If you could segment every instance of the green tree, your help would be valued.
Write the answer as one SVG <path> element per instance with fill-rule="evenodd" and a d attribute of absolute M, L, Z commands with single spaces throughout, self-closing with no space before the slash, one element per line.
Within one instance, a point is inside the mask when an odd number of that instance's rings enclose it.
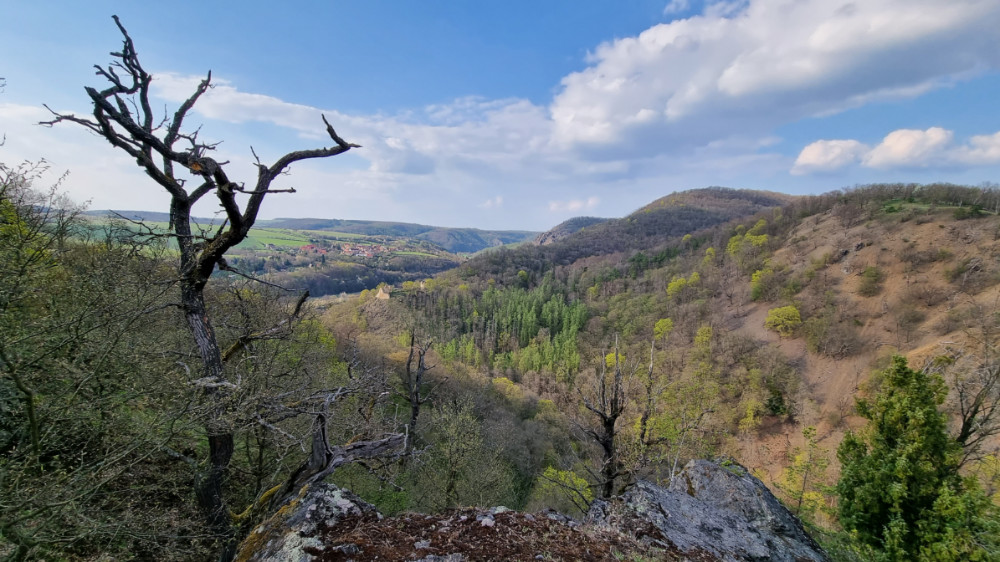
<path fill-rule="evenodd" d="M 437 511 L 462 505 L 510 505 L 516 502 L 514 494 L 514 474 L 510 467 L 502 458 L 499 451 L 489 445 L 484 438 L 482 423 L 477 418 L 471 402 L 460 399 L 454 402 L 446 403 L 432 411 L 432 422 L 421 429 L 422 442 L 429 444 L 415 461 L 411 474 L 415 507 L 422 510 Z"/>
<path fill-rule="evenodd" d="M 781 336 L 786 337 L 791 336 L 794 332 L 802 323 L 801 317 L 798 309 L 792 305 L 781 307 L 769 310 L 765 322 L 765 326 L 770 329 L 777 331 Z"/>
<path fill-rule="evenodd" d="M 840 522 L 864 545 L 873 549 L 876 558 L 884 560 L 973 560 L 996 559 L 996 552 L 990 553 L 985 545 L 996 542 L 995 524 L 989 517 L 991 509 L 982 492 L 970 481 L 963 481 L 958 472 L 960 447 L 947 433 L 945 416 L 938 410 L 948 391 L 942 378 L 908 368 L 905 358 L 897 356 L 880 377 L 880 389 L 871 400 L 858 400 L 858 413 L 870 421 L 861 433 L 848 433 L 837 452 L 843 469 L 837 486 Z"/>
<path fill-rule="evenodd" d="M 542 474 L 538 476 L 530 500 L 532 504 L 542 506 L 553 507 L 564 513 L 574 512 L 579 515 L 585 515 L 594 498 L 594 494 L 587 480 L 572 470 L 560 470 L 551 466 L 546 468 Z"/>
<path fill-rule="evenodd" d="M 802 434 L 806 441 L 806 447 L 794 449 L 790 456 L 791 464 L 785 469 L 777 486 L 789 497 L 795 514 L 800 517 L 812 519 L 825 502 L 823 491 L 830 486 L 824 486 L 826 478 L 826 471 L 829 465 L 828 452 L 819 446 L 815 427 L 810 426 L 803 429 Z"/>

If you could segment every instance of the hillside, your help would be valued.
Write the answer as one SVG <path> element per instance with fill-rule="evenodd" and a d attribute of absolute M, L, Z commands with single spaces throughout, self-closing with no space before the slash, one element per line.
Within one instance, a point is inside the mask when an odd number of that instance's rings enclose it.
<path fill-rule="evenodd" d="M 381 283 L 393 285 L 422 280 L 456 267 L 464 261 L 465 255 L 510 244 L 517 244 L 531 238 L 536 233 L 524 231 L 489 231 L 474 229 L 448 228 L 402 223 L 324 219 L 276 219 L 257 221 L 247 238 L 226 255 L 228 263 L 244 274 L 253 275 L 295 290 L 307 290 L 316 297 L 374 289 Z M 93 228 L 100 230 L 106 216 L 122 217 L 127 221 L 136 221 L 157 232 L 166 232 L 169 216 L 165 213 L 138 211 L 88 211 L 83 214 L 92 220 Z M 193 219 L 205 228 L 218 224 L 210 218 Z M 126 228 L 141 229 L 137 224 L 126 224 Z"/>
<path fill-rule="evenodd" d="M 846 525 L 880 511 L 852 501 L 848 494 L 891 500 L 884 490 L 917 490 L 926 509 L 910 509 L 914 548 L 951 549 L 967 559 L 1000 549 L 995 525 L 1000 486 L 1000 371 L 995 352 L 1000 326 L 1000 225 L 998 189 L 892 183 L 781 202 L 769 194 L 713 189 L 672 196 L 625 217 L 586 227 L 551 245 L 493 249 L 427 279 L 405 262 L 411 254 L 431 261 L 446 253 L 424 240 L 399 241 L 331 231 L 271 229 L 265 249 L 235 248 L 224 261 L 263 276 L 263 285 L 228 271 L 207 280 L 205 295 L 225 379 L 206 377 L 196 367 L 200 350 L 177 306 L 177 250 L 124 229 L 91 240 L 79 233 L 94 228 L 29 193 L 7 205 L 12 227 L 0 230 L 6 314 L 1 315 L 0 448 L 4 471 L 0 555 L 74 558 L 208 559 L 225 536 L 231 545 L 274 515 L 290 515 L 309 486 L 323 480 L 356 493 L 384 514 L 328 530 L 329 546 L 384 556 L 395 548 L 371 536 L 406 539 L 397 554 L 499 556 L 578 557 L 574 522 L 590 514 L 618 526 L 622 507 L 639 494 L 633 529 L 586 530 L 597 560 L 658 555 L 646 547 L 712 550 L 726 535 L 738 549 L 761 519 L 731 502 L 726 488 L 697 482 L 709 458 L 723 483 L 733 476 L 748 484 L 754 506 L 767 485 L 837 562 L 871 559 L 881 547 L 881 523 Z M 212 440 L 201 425 L 210 413 L 228 432 L 226 513 L 234 527 L 208 533 L 195 496 Z M 310 307 L 302 294 L 285 288 L 323 282 L 331 270 L 362 286 L 394 263 L 401 283 Z M 721 491 L 694 543 L 686 517 L 692 499 L 707 490 Z M 437 542 L 440 525 L 489 540 Z M 904 479 L 895 466 L 920 466 L 922 489 Z M 876 447 L 883 461 L 851 462 Z M 502 537 L 532 522 L 520 542 Z M 955 533 L 923 533 L 928 525 L 945 525 Z M 501 505 L 523 513 L 478 509 Z M 746 514 L 748 527 L 736 522 L 733 512 Z M 832 487 L 843 474 L 851 485 Z M 621 542 L 606 551 L 607 536 Z"/>
<path fill-rule="evenodd" d="M 515 282 L 514 276 L 521 270 L 540 278 L 545 271 L 557 266 L 568 266 L 586 259 L 629 254 L 642 263 L 653 262 L 662 265 L 673 253 L 681 237 L 783 205 L 790 197 L 755 191 L 713 187 L 693 190 L 659 199 L 662 204 L 650 204 L 622 218 L 601 220 L 583 228 L 575 228 L 586 223 L 591 219 L 571 219 L 565 229 L 557 227 L 553 242 L 542 245 L 526 245 L 477 257 L 461 267 L 462 276 L 482 279 L 493 278 L 504 283 Z M 567 229 L 574 232 L 563 235 Z"/>
<path fill-rule="evenodd" d="M 546 245 L 554 243 L 567 237 L 585 228 L 608 221 L 610 219 L 595 217 L 576 217 L 563 222 L 549 230 L 538 235 L 532 242 L 537 245 Z"/>
<path fill-rule="evenodd" d="M 306 218 L 279 218 L 256 221 L 255 230 L 316 231 L 370 237 L 408 238 L 427 241 L 450 253 L 474 253 L 487 248 L 524 242 L 533 239 L 539 233 L 530 231 L 483 230 L 472 228 L 455 228 L 406 223 L 378 221 Z M 130 220 L 166 224 L 169 220 L 169 213 L 148 211 L 114 210 L 89 210 L 83 214 L 92 217 L 105 217 L 112 213 Z M 208 225 L 218 221 L 208 218 L 195 218 L 199 224 Z"/>
<path fill-rule="evenodd" d="M 326 219 L 302 219 L 281 218 L 277 219 L 257 221 L 260 227 L 339 232 L 373 237 L 386 236 L 401 238 L 412 238 L 429 241 L 452 253 L 474 253 L 487 248 L 522 242 L 532 239 L 538 233 L 527 231 L 495 231 L 470 228 L 455 228 L 439 227 L 415 224 L 378 221 Z"/>
<path fill-rule="evenodd" d="M 395 292 L 389 301 L 345 305 L 362 316 L 372 338 L 402 339 L 400 326 L 412 326 L 434 346 L 426 352 L 443 396 L 470 396 L 484 444 L 491 444 L 521 477 L 533 474 L 534 486 L 520 501 L 529 506 L 547 505 L 571 512 L 580 505 L 545 482 L 598 494 L 603 485 L 614 491 L 637 477 L 665 482 L 685 459 L 729 455 L 746 466 L 787 501 L 808 496 L 801 513 L 816 526 L 836 528 L 835 498 L 829 489 L 840 473 L 834 454 L 846 431 L 865 423 L 854 409 L 854 399 L 878 388 L 878 373 L 894 354 L 904 354 L 917 369 L 930 363 L 954 389 L 945 407 L 957 436 L 972 383 L 963 378 L 975 362 L 989 360 L 1000 323 L 1000 217 L 982 210 L 995 204 L 996 192 L 958 186 L 875 185 L 818 197 L 793 197 L 711 190 L 664 198 L 623 219 L 605 221 L 546 246 L 521 247 L 480 256 L 420 287 Z M 623 372 L 625 404 L 615 438 L 623 443 L 614 478 L 596 469 L 612 462 L 595 441 L 600 423 L 587 401 L 607 394 L 610 370 Z M 981 441 L 963 440 L 969 458 L 995 458 L 996 433 L 985 432 Z M 797 485 L 794 460 L 808 449 L 822 468 Z M 997 490 L 998 474 L 970 461 L 988 490 Z M 346 311 L 331 310 L 328 322 L 340 326 Z M 1000 384 L 984 391 L 999 405 Z M 776 311 L 792 309 L 796 316 L 785 323 Z"/>

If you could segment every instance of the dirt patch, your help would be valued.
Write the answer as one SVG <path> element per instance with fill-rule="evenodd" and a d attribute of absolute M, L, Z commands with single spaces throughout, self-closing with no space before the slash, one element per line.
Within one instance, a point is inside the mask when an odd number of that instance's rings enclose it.
<path fill-rule="evenodd" d="M 407 514 L 380 520 L 374 515 L 345 520 L 331 527 L 321 529 L 317 537 L 324 547 L 307 547 L 305 551 L 322 561 L 392 561 L 419 560 L 431 557 L 447 560 L 449 555 L 461 555 L 461 560 L 470 561 L 522 560 L 589 561 L 610 561 L 628 560 L 631 555 L 644 556 L 650 554 L 650 548 L 619 534 L 571 523 L 563 516 L 542 513 L 530 514 L 498 510 L 459 509 L 439 515 Z M 680 559 L 658 550 L 656 559 L 670 561 Z"/>

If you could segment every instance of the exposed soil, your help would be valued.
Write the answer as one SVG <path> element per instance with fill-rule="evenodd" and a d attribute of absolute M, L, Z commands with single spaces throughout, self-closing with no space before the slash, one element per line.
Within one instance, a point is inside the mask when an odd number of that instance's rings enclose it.
<path fill-rule="evenodd" d="M 644 557 L 669 561 L 682 559 L 662 550 L 653 549 L 620 534 L 576 524 L 559 515 L 542 513 L 531 514 L 499 510 L 487 511 L 470 508 L 450 511 L 440 515 L 408 514 L 379 520 L 373 515 L 345 520 L 333 526 L 321 530 L 318 537 L 324 544 L 324 548 L 305 548 L 307 552 L 322 561 L 393 561 L 416 560 L 510 561 L 548 560 L 553 561 L 608 561 L 635 560 Z"/>
<path fill-rule="evenodd" d="M 820 445 L 833 452 L 847 429 L 861 426 L 865 421 L 853 414 L 854 401 L 880 358 L 897 353 L 908 356 L 912 366 L 919 367 L 929 358 L 941 353 L 944 345 L 961 347 L 968 339 L 962 328 L 944 328 L 950 313 L 975 305 L 990 313 L 1000 310 L 1000 287 L 997 283 L 996 259 L 1000 258 L 1000 219 L 994 217 L 956 222 L 948 209 L 920 218 L 903 222 L 896 218 L 862 221 L 848 229 L 829 212 L 806 220 L 789 236 L 790 242 L 774 253 L 772 263 L 798 273 L 832 255 L 835 260 L 820 271 L 816 280 L 840 299 L 840 310 L 853 318 L 863 347 L 852 356 L 836 358 L 807 351 L 803 337 L 783 338 L 763 326 L 768 310 L 784 303 L 749 303 L 732 328 L 760 342 L 777 346 L 784 355 L 798 364 L 803 378 L 794 424 L 776 423 L 762 425 L 755 437 L 738 442 L 738 457 L 769 483 L 779 476 L 792 449 L 804 445 L 800 427 L 816 426 Z M 868 267 L 877 267 L 883 276 L 876 295 L 860 295 L 861 273 Z M 967 277 L 949 280 L 948 271 L 970 261 L 981 260 L 981 269 L 970 271 Z"/>

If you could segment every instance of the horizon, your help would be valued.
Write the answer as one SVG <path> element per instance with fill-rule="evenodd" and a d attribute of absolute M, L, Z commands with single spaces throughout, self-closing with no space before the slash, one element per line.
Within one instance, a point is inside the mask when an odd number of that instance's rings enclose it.
<path fill-rule="evenodd" d="M 92 65 L 107 64 L 122 42 L 110 16 L 117 12 L 154 80 L 154 100 L 171 112 L 210 68 L 215 86 L 197 104 L 187 121 L 209 140 L 224 141 L 217 154 L 235 179 L 252 173 L 250 146 L 268 163 L 287 151 L 324 145 L 321 111 L 344 138 L 365 147 L 334 158 L 296 164 L 279 187 L 295 187 L 298 193 L 269 195 L 260 219 L 323 217 L 492 230 L 544 231 L 576 216 L 621 217 L 669 193 L 716 185 L 796 195 L 818 194 L 866 183 L 994 183 L 1000 175 L 1000 116 L 992 109 L 1000 83 L 1000 3 L 965 0 L 955 2 L 883 0 L 837 5 L 824 0 L 644 1 L 620 5 L 562 0 L 545 3 L 470 4 L 448 0 L 430 3 L 288 4 L 276 13 L 267 2 L 247 2 L 238 10 L 186 1 L 165 6 L 125 5 L 103 0 L 91 3 L 21 4 L 7 10 L 0 48 L 18 55 L 0 70 L 7 83 L 0 96 L 0 133 L 7 135 L 0 161 L 47 160 L 51 167 L 48 183 L 69 171 L 62 188 L 72 199 L 98 209 L 166 208 L 167 195 L 105 141 L 74 126 L 40 127 L 34 124 L 49 117 L 43 102 L 60 111 L 90 114 L 83 86 L 101 86 Z M 182 12 L 219 25 L 164 26 Z M 212 215 L 208 205 L 195 207 L 198 215 Z"/>

